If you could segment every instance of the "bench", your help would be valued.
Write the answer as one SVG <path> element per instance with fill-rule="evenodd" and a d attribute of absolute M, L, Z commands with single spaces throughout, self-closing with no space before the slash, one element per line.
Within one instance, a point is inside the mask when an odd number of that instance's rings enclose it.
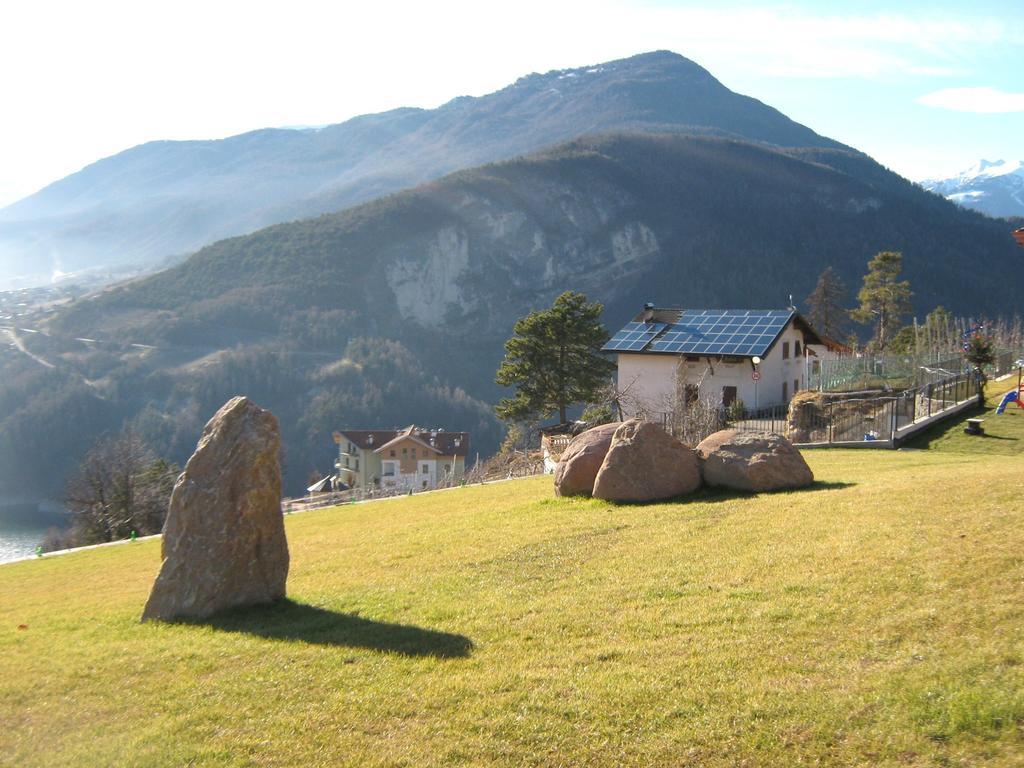
<path fill-rule="evenodd" d="M 971 435 L 984 435 L 984 430 L 982 426 L 984 419 L 978 418 L 967 418 L 967 424 L 964 430 L 965 433 Z"/>

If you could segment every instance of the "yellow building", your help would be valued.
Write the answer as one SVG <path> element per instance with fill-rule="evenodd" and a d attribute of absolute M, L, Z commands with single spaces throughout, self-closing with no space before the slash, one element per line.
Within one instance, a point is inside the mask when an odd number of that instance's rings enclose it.
<path fill-rule="evenodd" d="M 402 430 L 363 430 L 343 429 L 334 433 L 334 439 L 339 448 L 339 455 L 335 465 L 340 480 L 351 487 L 378 487 L 386 489 L 419 490 L 448 486 L 459 483 L 465 474 L 465 461 L 469 448 L 469 434 L 465 432 L 449 432 L 439 429 L 423 429 L 412 425 Z"/>

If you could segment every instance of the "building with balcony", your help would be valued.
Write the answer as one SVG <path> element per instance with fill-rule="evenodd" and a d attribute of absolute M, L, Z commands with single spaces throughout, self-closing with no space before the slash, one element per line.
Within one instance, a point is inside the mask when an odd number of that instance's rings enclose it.
<path fill-rule="evenodd" d="M 367 430 L 345 429 L 334 432 L 333 436 L 339 452 L 335 467 L 340 480 L 350 487 L 414 490 L 421 490 L 458 484 L 465 475 L 465 463 L 469 448 L 469 434 L 465 432 L 449 432 L 442 429 L 425 429 L 411 425 L 401 430 Z"/>

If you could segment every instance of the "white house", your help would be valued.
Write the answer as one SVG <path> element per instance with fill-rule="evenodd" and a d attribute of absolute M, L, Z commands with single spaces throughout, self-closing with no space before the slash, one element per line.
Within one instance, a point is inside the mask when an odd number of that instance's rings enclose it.
<path fill-rule="evenodd" d="M 787 404 L 794 394 L 807 386 L 809 376 L 818 361 L 841 354 L 844 347 L 816 332 L 796 310 L 704 310 L 657 308 L 649 303 L 637 317 L 623 327 L 602 349 L 617 354 L 618 384 L 625 416 L 652 416 L 671 411 L 677 399 L 709 401 L 727 407 L 739 400 L 749 411 Z"/>

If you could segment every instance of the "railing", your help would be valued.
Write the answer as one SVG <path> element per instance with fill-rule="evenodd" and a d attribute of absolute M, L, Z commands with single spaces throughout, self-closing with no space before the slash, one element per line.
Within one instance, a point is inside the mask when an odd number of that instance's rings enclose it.
<path fill-rule="evenodd" d="M 721 409 L 715 419 L 705 425 L 703 437 L 718 429 L 730 428 L 745 432 L 767 432 L 785 435 L 797 445 L 869 443 L 892 446 L 909 436 L 912 426 L 930 424 L 934 417 L 961 407 L 969 401 L 977 401 L 979 394 L 979 380 L 972 374 L 961 373 L 891 395 L 873 395 L 846 398 L 818 395 L 826 400 L 806 400 L 799 413 L 791 414 L 788 407 L 782 406 L 753 410 Z M 670 414 L 657 414 L 665 428 L 680 437 L 677 419 L 673 419 Z"/>
<path fill-rule="evenodd" d="M 567 448 L 573 437 L 572 435 L 564 434 L 555 434 L 553 435 L 542 435 L 541 442 L 542 451 L 546 451 L 556 462 L 560 457 L 563 451 Z"/>
<path fill-rule="evenodd" d="M 837 392 L 870 389 L 905 390 L 936 383 L 958 374 L 966 373 L 967 363 L 962 355 L 951 356 L 921 355 L 863 355 L 827 359 L 814 362 L 808 376 L 808 388 L 826 392 Z M 985 374 L 990 377 L 997 377 L 1014 369 L 1014 362 L 1024 356 L 1024 350 L 1003 348 L 997 350 L 993 364 L 985 366 Z"/>

